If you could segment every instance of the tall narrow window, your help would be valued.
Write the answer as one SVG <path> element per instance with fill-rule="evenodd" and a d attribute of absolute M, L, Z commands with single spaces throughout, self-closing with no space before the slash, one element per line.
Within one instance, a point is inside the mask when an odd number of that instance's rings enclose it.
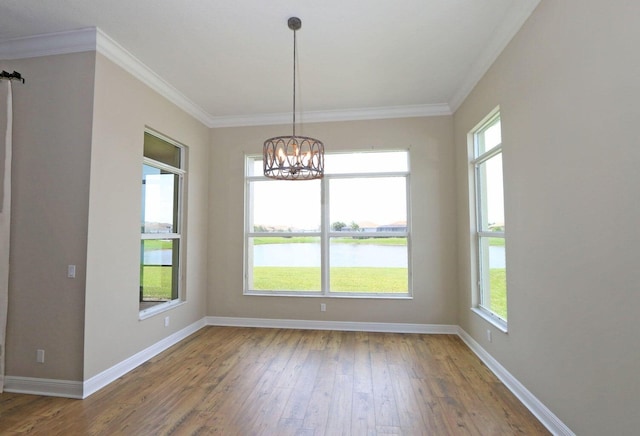
<path fill-rule="evenodd" d="M 180 299 L 181 257 L 182 193 L 185 174 L 184 168 L 184 148 L 176 143 L 155 133 L 144 132 L 144 157 L 142 171 L 142 191 L 140 261 L 140 293 L 139 298 L 141 311 L 148 310 L 161 304 Z"/>
<path fill-rule="evenodd" d="M 504 209 L 502 147 L 500 114 L 497 112 L 473 132 L 473 154 L 471 162 L 475 176 L 475 249 L 477 256 L 477 309 L 487 315 L 499 325 L 506 327 L 507 315 L 506 263 L 505 248 L 506 247 Z"/>
<path fill-rule="evenodd" d="M 245 293 L 261 294 L 360 296 L 410 296 L 409 190 L 409 152 L 403 151 L 325 154 L 325 174 L 322 180 L 300 181 L 274 181 L 263 176 L 261 157 L 248 155 L 246 169 Z"/>

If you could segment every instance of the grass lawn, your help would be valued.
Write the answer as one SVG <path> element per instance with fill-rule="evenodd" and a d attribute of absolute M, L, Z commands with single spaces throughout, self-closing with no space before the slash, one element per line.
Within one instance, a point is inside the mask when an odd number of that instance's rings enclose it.
<path fill-rule="evenodd" d="M 143 300 L 171 300 L 172 280 L 172 267 L 154 266 L 145 266 L 143 269 Z"/>
<path fill-rule="evenodd" d="M 492 311 L 506 320 L 507 318 L 507 304 L 506 281 L 506 268 L 492 268 L 489 272 L 489 276 L 491 292 L 491 298 L 490 307 Z"/>
<path fill-rule="evenodd" d="M 331 269 L 331 289 L 335 292 L 365 292 L 388 293 L 406 293 L 408 289 L 406 268 L 379 268 L 337 267 Z M 291 291 L 296 290 L 317 291 L 321 289 L 320 267 L 254 267 L 254 277 L 253 290 L 282 290 Z"/>
<path fill-rule="evenodd" d="M 166 249 L 172 249 L 172 240 L 164 240 L 146 239 L 148 240 L 143 240 L 144 244 L 144 251 L 148 251 Z"/>
<path fill-rule="evenodd" d="M 143 299 L 151 301 L 160 300 L 171 300 L 172 280 L 172 268 L 158 265 L 148 265 L 143 267 Z M 143 241 L 144 251 L 163 250 L 169 250 L 173 249 L 173 240 L 148 239 Z"/>

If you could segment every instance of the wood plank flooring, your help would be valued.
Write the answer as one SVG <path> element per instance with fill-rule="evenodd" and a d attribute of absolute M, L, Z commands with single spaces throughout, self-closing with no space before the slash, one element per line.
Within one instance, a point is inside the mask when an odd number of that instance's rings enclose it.
<path fill-rule="evenodd" d="M 506 389 L 457 336 L 217 327 L 206 327 L 84 400 L 79 400 L 6 393 L 0 395 L 0 434 L 5 435 L 294 435 L 479 435 L 549 434 L 530 412 Z"/>

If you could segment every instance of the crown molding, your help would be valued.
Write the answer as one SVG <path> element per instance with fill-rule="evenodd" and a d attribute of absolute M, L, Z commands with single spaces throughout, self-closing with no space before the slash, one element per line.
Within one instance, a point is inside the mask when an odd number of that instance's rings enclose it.
<path fill-rule="evenodd" d="M 97 51 L 179 107 L 209 127 L 212 123 L 211 116 L 162 78 L 109 36 L 98 28 L 92 27 L 77 30 L 24 37 L 0 42 L 0 60 L 20 59 L 90 51 Z"/>
<path fill-rule="evenodd" d="M 291 120 L 291 113 L 260 114 L 244 116 L 212 116 L 153 71 L 122 46 L 98 28 L 93 27 L 76 30 L 17 38 L 0 42 L 0 60 L 9 60 L 90 51 L 97 51 L 144 83 L 152 89 L 210 128 L 288 124 Z M 498 28 L 490 44 L 481 52 L 464 79 L 448 103 L 366 108 L 304 112 L 302 122 L 310 123 L 420 117 L 444 116 L 453 114 L 468 96 L 538 5 L 541 0 L 528 0 L 528 7 L 517 13 L 511 11 L 509 18 L 502 21 L 502 26 Z"/>
<path fill-rule="evenodd" d="M 516 34 L 521 28 L 540 2 L 540 0 L 528 0 L 527 7 L 521 10 L 511 6 L 519 12 L 511 12 L 507 13 L 508 18 L 501 21 L 501 26 L 497 28 L 494 36 L 486 47 L 481 51 L 479 56 L 472 65 L 461 84 L 457 87 L 457 91 L 453 95 L 448 104 L 452 112 L 456 111 L 472 91 Z"/>
<path fill-rule="evenodd" d="M 297 117 L 302 123 L 311 123 L 345 121 L 403 118 L 439 116 L 451 115 L 452 111 L 447 103 L 441 104 L 415 105 L 384 107 L 367 108 L 321 111 L 305 111 L 302 115 Z M 234 116 L 212 117 L 210 127 L 231 127 L 286 124 L 291 123 L 292 117 L 291 112 L 281 113 L 245 116 Z"/>
<path fill-rule="evenodd" d="M 245 116 L 231 116 L 213 117 L 161 77 L 99 28 L 92 27 L 71 31 L 38 35 L 0 42 L 0 59 L 7 60 L 90 51 L 95 51 L 101 54 L 210 128 L 289 124 L 291 120 L 291 113 L 260 114 Z M 305 112 L 301 117 L 301 121 L 309 123 L 381 119 L 440 116 L 452 114 L 451 108 L 446 103 L 426 105 L 415 105 Z"/>
<path fill-rule="evenodd" d="M 98 28 L 96 28 L 96 51 L 103 55 L 113 62 L 118 65 L 151 88 L 186 112 L 194 117 L 207 126 L 211 127 L 212 121 L 211 116 L 201 108 L 139 60 L 135 56 Z"/>
<path fill-rule="evenodd" d="M 0 42 L 0 60 L 6 60 L 19 59 L 73 53 L 79 52 L 92 51 L 96 48 L 96 28 L 85 28 L 79 30 L 37 35 L 13 39 Z"/>

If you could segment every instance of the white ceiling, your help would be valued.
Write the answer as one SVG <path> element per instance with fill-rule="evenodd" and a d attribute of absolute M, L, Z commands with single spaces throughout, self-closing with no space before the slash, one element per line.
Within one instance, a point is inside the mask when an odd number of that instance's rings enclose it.
<path fill-rule="evenodd" d="M 345 117 L 362 118 L 404 113 L 424 114 L 452 112 L 457 107 L 537 5 L 537 0 L 226 0 L 1 0 L 0 5 L 0 44 L 28 36 L 97 27 L 173 87 L 203 113 L 208 125 L 259 124 L 291 111 L 292 95 L 292 32 L 287 26 L 287 19 L 294 15 L 302 18 L 302 29 L 297 33 L 299 62 L 299 107 L 307 114 L 304 121 Z"/>

